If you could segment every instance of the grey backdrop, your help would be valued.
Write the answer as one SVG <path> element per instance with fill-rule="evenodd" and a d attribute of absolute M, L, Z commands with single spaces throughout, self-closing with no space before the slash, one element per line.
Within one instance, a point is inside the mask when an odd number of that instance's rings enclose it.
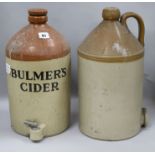
<path fill-rule="evenodd" d="M 0 3 L 0 106 L 0 140 L 0 151 L 71 151 L 154 151 L 155 149 L 154 145 L 155 133 L 155 84 L 155 21 L 155 3 Z M 7 92 L 6 85 L 5 62 L 5 46 L 8 41 L 8 39 L 24 26 L 28 24 L 27 17 L 27 9 L 37 7 L 42 7 L 48 9 L 49 24 L 56 28 L 59 32 L 63 34 L 70 44 L 72 51 L 72 92 L 75 96 L 77 93 L 77 48 L 84 38 L 102 19 L 101 15 L 102 9 L 107 6 L 114 6 L 119 7 L 122 13 L 129 11 L 133 11 L 141 15 L 144 20 L 146 29 L 145 42 L 145 64 L 144 97 L 144 103 L 151 119 L 147 128 L 134 138 L 124 141 L 114 142 L 98 141 L 87 137 L 81 134 L 78 128 L 78 104 L 77 97 L 72 97 L 71 104 L 72 102 L 71 111 L 71 124 L 69 129 L 61 135 L 47 138 L 41 143 L 33 144 L 26 138 L 17 134 L 12 131 L 10 125 L 8 101 L 6 97 Z M 137 37 L 137 23 L 131 18 L 128 23 L 131 30 Z"/>
<path fill-rule="evenodd" d="M 57 29 L 61 33 L 63 34 L 66 39 L 70 43 L 72 55 L 72 90 L 73 94 L 77 94 L 77 48 L 87 34 L 102 20 L 101 13 L 103 8 L 108 6 L 112 6 L 119 7 L 122 13 L 129 11 L 135 12 L 139 14 L 143 17 L 145 24 L 146 29 L 145 42 L 145 86 L 148 85 L 149 87 L 144 89 L 146 93 L 149 91 L 149 94 L 153 94 L 155 77 L 155 50 L 154 52 L 155 46 L 155 3 L 0 3 L 0 95 L 3 96 L 6 94 L 7 90 L 6 84 L 5 63 L 5 48 L 6 44 L 11 36 L 12 36 L 24 26 L 28 24 L 27 17 L 27 9 L 31 8 L 40 7 L 48 9 L 49 24 Z M 137 36 L 137 23 L 131 18 L 128 23 L 131 30 Z M 152 89 L 152 91 L 147 90 L 148 89 Z"/>

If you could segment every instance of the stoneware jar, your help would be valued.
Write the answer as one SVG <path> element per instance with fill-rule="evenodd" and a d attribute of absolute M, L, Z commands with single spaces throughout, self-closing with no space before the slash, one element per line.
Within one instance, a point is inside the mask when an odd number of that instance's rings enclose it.
<path fill-rule="evenodd" d="M 81 132 L 93 138 L 107 140 L 120 140 L 132 137 L 136 135 L 140 131 L 141 127 L 145 127 L 146 112 L 145 108 L 142 108 L 143 104 L 143 78 L 144 70 L 143 72 L 144 42 L 144 24 L 142 18 L 134 12 L 128 12 L 120 16 L 120 11 L 116 8 L 105 8 L 103 11 L 103 20 L 85 39 L 78 49 L 78 67 L 79 91 L 80 113 L 80 128 Z M 138 39 L 130 32 L 127 26 L 126 21 L 130 16 L 137 20 L 139 28 L 139 34 Z"/>
<path fill-rule="evenodd" d="M 16 132 L 25 136 L 29 136 L 32 141 L 39 141 L 43 139 L 43 137 L 55 135 L 62 132 L 67 128 L 69 124 L 70 102 L 70 48 L 64 40 L 62 36 L 53 28 L 47 24 L 47 10 L 43 9 L 31 9 L 28 11 L 29 15 L 28 19 L 30 24 L 21 29 L 18 33 L 13 36 L 7 45 L 6 50 L 6 64 L 8 87 L 8 91 L 10 106 L 11 119 L 11 123 L 12 127 Z"/>

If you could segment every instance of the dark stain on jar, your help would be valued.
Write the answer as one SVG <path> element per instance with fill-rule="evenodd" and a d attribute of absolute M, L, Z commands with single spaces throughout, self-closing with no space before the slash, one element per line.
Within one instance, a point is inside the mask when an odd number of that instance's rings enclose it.
<path fill-rule="evenodd" d="M 108 89 L 104 88 L 102 91 L 102 95 L 106 96 L 110 95 L 108 93 Z"/>
<path fill-rule="evenodd" d="M 104 107 L 102 106 L 104 105 L 99 105 L 100 108 Z"/>

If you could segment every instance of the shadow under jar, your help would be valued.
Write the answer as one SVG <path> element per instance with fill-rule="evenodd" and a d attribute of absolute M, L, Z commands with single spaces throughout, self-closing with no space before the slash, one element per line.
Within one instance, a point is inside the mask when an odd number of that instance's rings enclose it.
<path fill-rule="evenodd" d="M 32 141 L 38 141 L 42 140 L 45 136 L 52 136 L 62 132 L 69 126 L 70 106 L 70 49 L 68 45 L 63 38 L 54 28 L 50 27 L 47 23 L 47 10 L 43 9 L 31 9 L 28 11 L 29 15 L 28 19 L 30 24 L 26 26 L 13 36 L 7 45 L 6 50 L 6 66 L 7 72 L 8 90 L 10 106 L 11 120 L 11 124 L 13 129 L 18 133 L 27 136 L 29 136 Z"/>

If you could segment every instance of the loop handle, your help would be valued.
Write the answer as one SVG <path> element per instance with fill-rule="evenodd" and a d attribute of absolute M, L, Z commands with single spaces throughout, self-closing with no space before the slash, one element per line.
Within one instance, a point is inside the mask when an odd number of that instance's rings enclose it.
<path fill-rule="evenodd" d="M 138 39 L 143 46 L 144 46 L 144 38 L 145 28 L 143 20 L 139 15 L 133 12 L 126 12 L 128 13 L 124 13 L 121 17 L 120 21 L 122 25 L 126 26 L 128 29 L 127 23 L 126 22 L 128 18 L 132 17 L 136 19 L 138 23 L 138 32 L 139 30 L 138 35 Z"/>

